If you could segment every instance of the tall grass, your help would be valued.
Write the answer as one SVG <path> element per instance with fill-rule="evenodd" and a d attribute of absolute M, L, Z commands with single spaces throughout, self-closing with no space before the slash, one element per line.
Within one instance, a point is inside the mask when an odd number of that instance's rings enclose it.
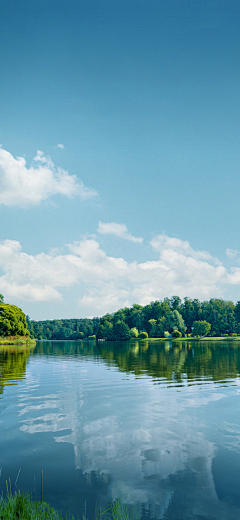
<path fill-rule="evenodd" d="M 64 517 L 63 515 L 48 504 L 43 502 L 32 501 L 31 495 L 21 495 L 20 492 L 12 494 L 11 491 L 11 483 L 9 479 L 9 485 L 6 481 L 7 493 L 6 499 L 1 496 L 0 501 L 0 520 L 78 520 L 68 512 Z M 129 507 L 121 505 L 119 501 L 114 501 L 108 509 L 102 512 L 100 509 L 95 508 L 95 516 L 94 520 L 135 520 L 133 519 L 140 520 L 140 515 L 134 515 L 134 508 L 127 509 Z M 86 502 L 85 505 L 85 512 L 82 517 L 82 520 L 88 520 L 86 514 Z"/>
<path fill-rule="evenodd" d="M 22 336 L 16 335 L 18 336 L 0 336 L 0 345 L 15 345 L 24 344 L 29 345 L 36 344 L 36 340 L 34 339 L 32 339 L 28 336 Z"/>

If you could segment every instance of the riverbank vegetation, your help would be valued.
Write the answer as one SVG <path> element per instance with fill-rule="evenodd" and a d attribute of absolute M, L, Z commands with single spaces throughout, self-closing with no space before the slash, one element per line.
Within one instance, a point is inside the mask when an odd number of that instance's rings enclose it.
<path fill-rule="evenodd" d="M 0 345 L 22 345 L 36 344 L 36 340 L 32 338 L 31 339 L 29 335 L 27 336 L 21 336 L 15 335 L 17 336 L 0 336 Z"/>
<path fill-rule="evenodd" d="M 0 497 L 0 516 L 1 520 L 78 520 L 68 512 L 63 516 L 62 514 L 45 502 L 35 501 L 32 500 L 31 495 L 22 495 L 20 493 L 11 494 L 8 490 L 7 498 Z M 137 517 L 139 520 L 140 516 L 135 514 L 134 508 L 128 509 L 127 506 L 122 506 L 119 501 L 114 501 L 107 510 L 103 512 L 99 509 L 95 508 L 95 516 L 94 520 L 133 520 Z M 82 520 L 88 520 L 85 512 L 82 517 Z"/>
<path fill-rule="evenodd" d="M 218 337 L 229 336 L 233 337 L 240 334 L 240 300 L 235 304 L 231 301 L 226 301 L 222 299 L 212 299 L 202 302 L 197 299 L 184 298 L 182 301 L 177 295 L 163 300 L 157 300 L 145 306 L 134 304 L 131 308 L 126 307 L 114 313 L 104 315 L 102 318 L 97 317 L 90 319 L 69 319 L 38 321 L 31 320 L 26 316 L 26 325 L 31 337 L 40 340 L 66 340 L 95 339 L 116 340 L 126 340 L 140 338 L 144 331 L 145 337 L 154 338 L 167 338 L 170 334 L 174 337 L 201 337 L 205 336 Z M 3 304 L 0 299 L 0 312 Z"/>
<path fill-rule="evenodd" d="M 22 310 L 16 306 L 4 303 L 4 298 L 0 293 L 0 344 L 9 344 L 30 343 L 32 342 L 29 331 L 27 326 L 26 317 Z"/>
<path fill-rule="evenodd" d="M 171 336 L 175 338 L 184 337 L 200 337 L 209 335 L 215 337 L 240 334 L 240 301 L 236 305 L 232 302 L 219 299 L 212 299 L 208 301 L 201 302 L 196 299 L 192 300 L 185 297 L 183 301 L 177 296 L 173 296 L 171 299 L 166 298 L 162 301 L 156 301 L 144 306 L 135 304 L 130 308 L 121 309 L 115 313 L 106 315 L 101 318 L 97 334 L 98 339 L 114 340 L 118 339 L 115 334 L 116 326 L 120 323 L 125 324 L 124 335 L 121 339 L 126 339 L 140 337 L 143 330 L 151 338 L 167 338 Z"/>
<path fill-rule="evenodd" d="M 240 334 L 240 301 L 235 305 L 233 302 L 220 299 L 213 299 L 201 302 L 197 299 L 184 298 L 183 302 L 177 295 L 170 298 L 166 298 L 162 301 L 158 300 L 145 306 L 135 304 L 130 308 L 126 307 L 111 314 L 107 314 L 101 318 L 64 320 L 33 321 L 27 318 L 27 322 L 31 337 L 35 337 L 38 339 L 83 339 L 91 336 L 96 335 L 98 339 L 108 339 L 114 340 L 136 338 L 142 331 L 147 332 L 149 337 L 164 337 L 165 332 L 170 333 L 177 329 L 182 335 L 187 334 L 192 334 L 192 328 L 195 322 L 205 322 L 211 326 L 210 330 L 202 334 L 202 330 L 195 335 L 208 335 L 219 337 L 229 334 Z M 121 323 L 121 327 L 115 327 Z"/>
<path fill-rule="evenodd" d="M 99 326 L 100 318 L 86 319 L 67 319 L 55 320 L 37 321 L 31 320 L 27 315 L 27 324 L 30 336 L 40 340 L 80 340 L 86 338 L 90 336 L 96 336 L 97 331 Z M 92 337 L 91 339 L 96 339 Z"/>

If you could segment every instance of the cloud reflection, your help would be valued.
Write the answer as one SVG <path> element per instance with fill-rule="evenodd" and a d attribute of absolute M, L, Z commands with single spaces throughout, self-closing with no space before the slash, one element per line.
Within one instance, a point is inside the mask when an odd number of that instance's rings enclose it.
<path fill-rule="evenodd" d="M 182 482 L 188 481 L 184 486 L 185 501 L 184 516 L 178 518 L 187 518 L 190 510 L 199 515 L 211 515 L 212 518 L 226 519 L 230 505 L 220 502 L 217 496 L 212 471 L 212 462 L 216 452 L 216 445 L 206 438 L 206 423 L 197 410 L 225 397 L 225 393 L 211 383 L 205 387 L 200 386 L 182 387 L 181 393 L 177 387 L 167 388 L 166 382 L 155 386 L 147 376 L 137 380 L 131 373 L 128 380 L 122 381 L 122 375 L 113 367 L 107 370 L 103 364 L 96 365 L 91 361 L 87 361 L 89 378 L 86 378 L 86 363 L 70 363 L 68 358 L 68 373 L 65 369 L 64 364 L 58 363 L 58 371 L 55 364 L 54 378 L 61 389 L 56 395 L 50 394 L 37 401 L 30 397 L 20 404 L 21 430 L 30 434 L 50 432 L 63 434 L 53 437 L 57 443 L 72 443 L 75 459 L 75 468 L 81 470 L 90 481 L 93 471 L 99 480 L 104 480 L 108 488 L 106 499 L 113 500 L 120 498 L 123 503 L 130 504 L 141 503 L 147 511 L 151 505 L 151 518 L 171 518 L 170 513 Z"/>

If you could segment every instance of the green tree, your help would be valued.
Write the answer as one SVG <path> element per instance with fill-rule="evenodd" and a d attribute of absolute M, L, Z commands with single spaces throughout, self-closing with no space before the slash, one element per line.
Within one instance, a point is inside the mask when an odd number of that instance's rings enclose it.
<path fill-rule="evenodd" d="M 134 327 L 130 329 L 130 333 L 132 338 L 138 338 L 139 334 L 139 332 L 137 328 L 135 327 Z"/>
<path fill-rule="evenodd" d="M 185 299 L 184 297 L 184 304 L 183 302 L 181 313 L 187 327 L 189 331 L 193 325 L 193 322 L 198 320 L 201 319 L 201 312 L 202 314 L 201 304 L 199 300 L 195 299 L 192 300 L 186 297 Z"/>
<path fill-rule="evenodd" d="M 201 319 L 205 320 L 211 324 L 212 334 L 218 336 L 222 334 L 228 334 L 234 331 L 236 327 L 235 310 L 235 305 L 230 301 L 225 301 L 221 299 L 212 299 L 207 302 L 202 302 L 202 312 Z"/>
<path fill-rule="evenodd" d="M 99 325 L 98 333 L 97 335 L 97 339 L 106 339 L 110 340 L 114 339 L 113 336 L 113 325 L 111 322 L 105 321 Z"/>
<path fill-rule="evenodd" d="M 156 337 L 157 331 L 157 320 L 155 319 L 151 319 L 150 318 L 149 323 L 151 326 L 149 333 L 149 337 L 153 337 L 152 338 Z"/>
<path fill-rule="evenodd" d="M 4 302 L 4 298 L 2 294 L 0 294 L 0 303 L 3 303 Z"/>
<path fill-rule="evenodd" d="M 211 328 L 211 324 L 204 320 L 202 321 L 195 321 L 193 324 L 193 334 L 197 336 L 200 335 L 200 336 L 204 336 L 208 334 L 210 332 Z"/>
<path fill-rule="evenodd" d="M 156 332 L 156 337 L 164 337 L 164 333 L 166 329 L 166 325 L 167 319 L 165 316 L 163 316 L 157 321 Z"/>
<path fill-rule="evenodd" d="M 170 300 L 170 307 L 172 311 L 177 310 L 179 312 L 181 312 L 182 304 L 181 298 L 177 296 L 172 296 Z"/>
<path fill-rule="evenodd" d="M 240 301 L 238 301 L 236 305 L 234 310 L 235 312 L 235 316 L 237 323 L 240 323 Z"/>
<path fill-rule="evenodd" d="M 112 333 L 114 341 L 115 340 L 121 341 L 125 340 L 129 340 L 131 337 L 130 329 L 129 328 L 127 324 L 123 322 L 119 322 L 115 325 L 114 325 Z"/>
<path fill-rule="evenodd" d="M 167 325 L 170 332 L 171 332 L 176 329 L 177 330 L 178 330 L 183 334 L 185 334 L 186 328 L 184 321 L 180 313 L 176 310 L 173 310 L 169 315 L 167 321 Z"/>
<path fill-rule="evenodd" d="M 14 305 L 0 303 L 0 336 L 14 336 L 18 335 L 23 336 L 28 336 L 29 334 L 25 315 L 21 309 Z"/>

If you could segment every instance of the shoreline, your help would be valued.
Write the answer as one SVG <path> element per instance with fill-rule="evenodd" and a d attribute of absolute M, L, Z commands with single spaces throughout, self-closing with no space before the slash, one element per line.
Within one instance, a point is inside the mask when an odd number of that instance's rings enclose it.
<path fill-rule="evenodd" d="M 31 345 L 35 344 L 36 346 L 36 339 L 32 339 L 27 336 L 10 336 L 8 337 L 0 337 L 0 345 Z"/>

